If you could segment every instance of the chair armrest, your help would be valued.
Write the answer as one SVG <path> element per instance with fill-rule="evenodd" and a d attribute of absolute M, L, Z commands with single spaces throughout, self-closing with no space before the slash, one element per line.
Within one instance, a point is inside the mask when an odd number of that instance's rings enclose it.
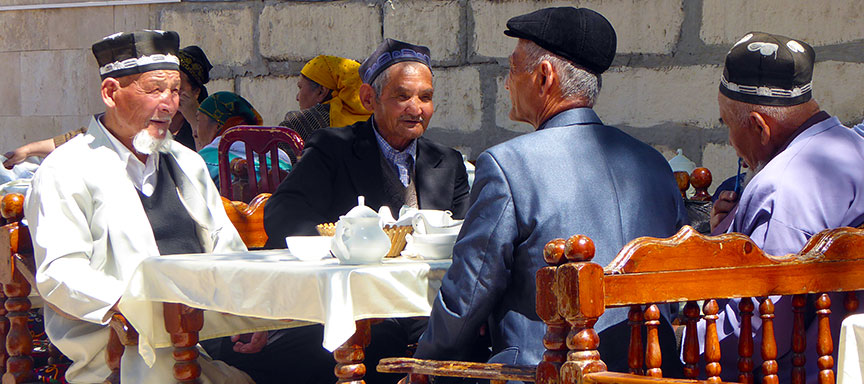
<path fill-rule="evenodd" d="M 516 366 L 512 365 L 454 361 L 445 361 L 425 360 L 410 358 L 387 358 L 380 361 L 377 367 L 378 372 L 412 374 L 483 379 L 494 380 L 535 382 L 535 366 Z"/>
<path fill-rule="evenodd" d="M 586 374 L 582 379 L 581 383 L 586 384 L 707 384 L 708 380 L 673 379 L 675 378 L 658 378 L 625 373 L 611 372 L 605 371 Z M 719 382 L 716 384 L 731 384 L 733 383 Z"/>

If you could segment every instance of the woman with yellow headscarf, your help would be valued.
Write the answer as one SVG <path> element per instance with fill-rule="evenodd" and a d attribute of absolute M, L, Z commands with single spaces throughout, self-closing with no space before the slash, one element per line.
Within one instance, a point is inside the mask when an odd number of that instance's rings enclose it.
<path fill-rule="evenodd" d="M 298 82 L 298 91 L 297 100 L 302 110 L 289 112 L 280 125 L 294 129 L 305 140 L 317 129 L 329 127 L 341 127 L 367 120 L 372 114 L 362 106 L 359 98 L 358 89 L 362 83 L 358 71 L 360 64 L 353 60 L 334 56 L 320 55 L 309 61 L 301 70 L 301 76 Z"/>

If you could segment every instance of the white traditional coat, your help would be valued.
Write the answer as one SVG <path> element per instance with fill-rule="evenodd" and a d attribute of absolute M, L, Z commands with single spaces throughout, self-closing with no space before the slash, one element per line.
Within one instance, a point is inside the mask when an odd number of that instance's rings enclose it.
<path fill-rule="evenodd" d="M 53 343 L 74 362 L 66 377 L 70 382 L 93 383 L 102 382 L 109 374 L 104 358 L 111 308 L 121 297 L 131 276 L 143 259 L 160 255 L 137 191 L 105 128 L 99 121 L 101 114 L 92 119 L 86 134 L 79 135 L 57 149 L 46 158 L 35 175 L 25 203 L 25 214 L 32 234 L 36 263 L 36 278 L 38 291 L 51 305 L 80 320 L 65 318 L 47 307 L 45 311 L 45 331 Z M 197 223 L 199 239 L 205 252 L 245 251 L 246 247 L 225 213 L 219 194 L 198 154 L 172 141 L 165 156 L 169 156 L 167 164 L 173 168 L 179 195 L 190 216 Z M 130 383 L 164 383 L 173 381 L 171 374 L 172 359 L 169 349 L 158 351 L 155 365 L 147 368 L 133 346 L 125 351 L 121 367 L 122 381 Z M 224 365 L 216 366 L 202 360 L 204 383 L 236 383 L 251 382 L 246 375 Z"/>

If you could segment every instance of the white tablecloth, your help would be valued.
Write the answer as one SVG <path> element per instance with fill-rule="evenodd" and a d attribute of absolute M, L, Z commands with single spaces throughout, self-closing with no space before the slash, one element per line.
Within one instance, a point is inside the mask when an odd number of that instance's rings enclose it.
<path fill-rule="evenodd" d="M 849 315 L 842 323 L 839 344 L 838 369 L 838 384 L 860 384 L 864 378 L 864 314 Z"/>
<path fill-rule="evenodd" d="M 450 260 L 421 261 L 402 259 L 388 259 L 382 264 L 358 266 L 341 265 L 333 258 L 313 262 L 296 260 L 286 249 L 228 254 L 161 256 L 145 260 L 136 271 L 119 304 L 119 308 L 139 334 L 139 352 L 148 364 L 152 364 L 153 348 L 170 347 L 170 338 L 164 327 L 162 302 L 179 303 L 206 310 L 204 326 L 199 335 L 201 339 L 220 337 L 234 334 L 304 325 L 303 321 L 325 324 L 323 347 L 332 351 L 353 335 L 357 319 L 427 316 Z M 287 323 L 276 319 L 300 320 Z"/>

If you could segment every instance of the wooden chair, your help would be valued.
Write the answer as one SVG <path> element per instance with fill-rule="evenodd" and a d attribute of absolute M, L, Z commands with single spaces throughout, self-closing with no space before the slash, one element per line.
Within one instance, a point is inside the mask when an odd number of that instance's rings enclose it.
<path fill-rule="evenodd" d="M 830 299 L 825 292 L 847 292 L 844 306 L 847 312 L 857 311 L 858 301 L 854 291 L 864 289 L 864 230 L 848 228 L 826 230 L 814 236 L 798 254 L 776 257 L 765 254 L 746 236 L 737 233 L 707 238 L 686 226 L 674 236 L 666 239 L 639 238 L 626 245 L 606 268 L 590 261 L 594 255 L 594 243 L 586 236 L 574 236 L 567 240 L 557 239 L 548 243 L 543 255 L 550 265 L 537 272 L 537 312 L 548 328 L 543 340 L 547 352 L 533 373 L 519 366 L 517 377 L 512 376 L 515 367 L 475 363 L 463 367 L 459 362 L 435 362 L 410 359 L 385 359 L 378 366 L 380 371 L 408 373 L 412 382 L 426 382 L 426 375 L 486 378 L 495 381 L 511 380 L 534 381 L 541 383 L 719 383 L 721 369 L 716 320 L 720 308 L 714 299 L 764 297 L 760 306 L 763 340 L 762 347 L 764 383 L 777 383 L 776 337 L 787 337 L 793 340 L 793 382 L 804 383 L 805 294 L 821 293 L 815 305 L 819 330 L 818 361 L 808 363 L 819 371 L 820 384 L 834 383 L 831 333 L 829 329 Z M 662 378 L 658 329 L 660 312 L 656 304 L 688 301 L 685 309 L 684 373 L 688 380 Z M 608 307 L 629 307 L 631 334 L 628 359 L 629 373 L 608 372 L 597 350 L 601 340 L 593 326 Z M 739 308 L 742 320 L 738 365 L 740 382 L 753 383 L 752 302 L 743 299 Z M 793 295 L 793 330 L 791 335 L 773 335 L 774 306 L 768 295 Z M 706 380 L 697 382 L 699 353 L 696 325 L 701 317 L 697 300 L 704 300 Z M 647 333 L 647 345 L 642 344 L 642 333 Z M 813 279 L 813 275 L 833 277 L 829 279 Z M 748 284 L 741 284 L 742 276 L 746 276 Z M 664 358 L 678 359 L 677 355 Z"/>
<path fill-rule="evenodd" d="M 0 229 L 0 281 L 2 288 L 0 295 L 0 373 L 4 374 L 2 383 L 30 383 L 36 380 L 32 357 L 33 341 L 27 325 L 28 317 L 27 311 L 32 307 L 28 297 L 35 282 L 35 262 L 29 230 L 22 224 L 24 195 L 18 194 L 9 194 L 0 198 L 0 215 L 7 224 Z M 267 239 L 263 226 L 263 208 L 270 194 L 263 194 L 256 197 L 251 204 L 227 200 L 223 196 L 223 205 L 230 219 L 249 248 L 263 247 Z M 109 337 L 106 357 L 107 363 L 112 372 L 105 383 L 120 383 L 120 363 L 125 347 L 137 345 L 138 334 L 121 314 L 114 314 L 109 324 L 112 330 Z M 189 310 L 178 304 L 166 304 L 166 327 L 180 330 L 195 324 L 186 314 Z M 190 353 L 176 358 L 191 360 Z M 178 346 L 191 340 L 177 340 Z M 187 347 L 193 347 L 197 342 L 197 338 Z M 188 370 L 181 370 L 181 374 L 189 375 Z"/>
<path fill-rule="evenodd" d="M 296 132 L 288 128 L 282 127 L 244 126 L 236 126 L 227 130 L 223 135 L 218 148 L 220 188 L 221 194 L 229 200 L 241 200 L 247 203 L 253 197 L 261 193 L 273 193 L 285 175 L 278 169 L 278 144 L 283 143 L 291 148 L 296 158 L 300 156 L 304 146 L 304 142 Z M 229 150 L 232 144 L 237 141 L 244 142 L 246 154 L 246 171 L 248 187 L 237 198 L 232 187 L 231 168 L 228 159 Z M 256 158 L 257 153 L 258 169 L 261 183 L 256 177 L 255 162 L 251 160 Z M 268 167 L 268 153 L 269 155 L 270 167 Z"/>
<path fill-rule="evenodd" d="M 31 287 L 35 285 L 35 263 L 29 230 L 20 222 L 23 217 L 23 206 L 24 196 L 18 193 L 5 195 L 0 202 L 0 212 L 7 224 L 0 229 L 0 283 L 2 283 L 3 293 L 0 298 L 4 305 L 0 312 L 0 340 L 6 339 L 0 345 L 0 369 L 3 373 L 2 382 L 7 383 L 26 383 L 35 382 L 36 378 L 32 358 L 33 340 L 27 325 L 28 315 L 31 305 L 29 298 Z M 125 347 L 137 345 L 138 334 L 120 314 L 114 314 L 110 323 L 112 331 L 109 336 L 106 361 L 112 372 L 105 383 L 119 383 L 120 360 Z"/>

